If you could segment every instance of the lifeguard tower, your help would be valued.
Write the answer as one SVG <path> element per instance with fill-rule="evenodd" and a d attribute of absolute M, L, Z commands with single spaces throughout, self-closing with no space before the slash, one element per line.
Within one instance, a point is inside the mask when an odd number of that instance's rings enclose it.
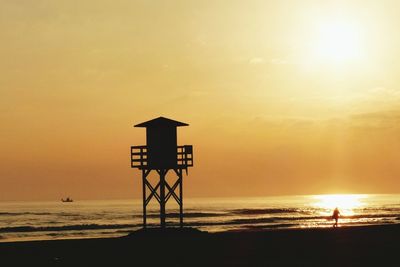
<path fill-rule="evenodd" d="M 166 204 L 172 196 L 179 206 L 180 227 L 183 227 L 183 170 L 188 171 L 188 167 L 193 167 L 193 150 L 191 145 L 177 146 L 177 127 L 188 126 L 188 124 L 162 117 L 155 119 L 135 125 L 134 127 L 141 127 L 146 128 L 146 145 L 138 146 L 131 146 L 131 167 L 140 169 L 142 173 L 143 209 L 143 227 L 146 228 L 146 208 L 152 198 L 156 199 L 160 206 L 160 224 L 161 228 L 165 228 L 166 224 Z M 152 171 L 157 171 L 159 178 L 155 184 L 151 184 L 147 178 Z M 166 179 L 166 176 L 169 171 L 174 171 L 177 177 L 173 184 L 169 184 Z"/>

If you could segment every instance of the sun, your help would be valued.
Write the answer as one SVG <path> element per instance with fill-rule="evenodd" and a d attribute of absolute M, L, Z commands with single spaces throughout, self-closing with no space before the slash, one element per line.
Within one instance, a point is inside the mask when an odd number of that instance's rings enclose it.
<path fill-rule="evenodd" d="M 361 59 L 364 53 L 363 30 L 359 23 L 352 21 L 347 21 L 343 19 L 337 19 L 318 23 L 314 39 L 312 43 L 312 52 L 314 60 L 315 60 L 321 63 L 338 64 L 347 63 Z"/>

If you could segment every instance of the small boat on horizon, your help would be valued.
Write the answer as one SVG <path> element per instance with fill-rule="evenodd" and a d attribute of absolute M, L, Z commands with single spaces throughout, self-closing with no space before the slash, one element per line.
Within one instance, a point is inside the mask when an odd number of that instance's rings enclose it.
<path fill-rule="evenodd" d="M 62 198 L 61 201 L 64 202 L 73 202 L 73 199 L 72 199 L 68 197 L 65 199 Z"/>

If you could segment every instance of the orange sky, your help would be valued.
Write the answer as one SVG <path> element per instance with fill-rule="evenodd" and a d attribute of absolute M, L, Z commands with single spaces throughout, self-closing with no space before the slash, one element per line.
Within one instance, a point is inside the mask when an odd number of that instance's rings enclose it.
<path fill-rule="evenodd" d="M 76 199 L 130 198 L 140 196 L 140 173 L 130 168 L 129 146 L 144 144 L 145 131 L 131 126 L 155 117 L 163 116 L 189 123 L 190 127 L 179 128 L 179 144 L 194 144 L 195 163 L 184 183 L 186 197 L 213 196 L 260 196 L 290 194 L 347 193 L 399 193 L 400 105 L 400 32 L 400 3 L 396 1 L 237 1 L 158 1 L 48 0 L 26 1 L 2 0 L 0 12 L 0 112 L 0 200 L 24 200 L 59 199 L 68 195 Z"/>

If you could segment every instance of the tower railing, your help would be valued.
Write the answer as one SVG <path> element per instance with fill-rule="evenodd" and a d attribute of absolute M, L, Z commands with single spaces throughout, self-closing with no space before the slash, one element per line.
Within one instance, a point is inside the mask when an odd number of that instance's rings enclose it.
<path fill-rule="evenodd" d="M 141 169 L 151 169 L 148 165 L 147 155 L 148 156 L 147 150 L 147 146 L 131 146 L 131 167 Z M 193 166 L 193 149 L 192 145 L 184 145 L 182 146 L 177 146 L 177 151 L 176 168 L 181 169 L 186 169 Z"/>

